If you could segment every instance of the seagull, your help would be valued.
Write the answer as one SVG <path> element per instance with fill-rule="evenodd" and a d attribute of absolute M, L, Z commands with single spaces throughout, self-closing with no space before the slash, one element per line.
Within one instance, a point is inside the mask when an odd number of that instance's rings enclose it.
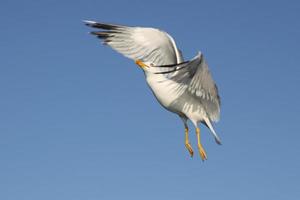
<path fill-rule="evenodd" d="M 185 146 L 192 158 L 194 152 L 189 140 L 189 133 L 188 120 L 190 120 L 194 126 L 196 131 L 198 151 L 203 161 L 207 159 L 207 155 L 201 143 L 199 123 L 203 124 L 209 128 L 217 144 L 221 144 L 221 140 L 215 131 L 213 126 L 213 122 L 218 122 L 220 115 L 220 99 L 217 86 L 213 80 L 206 61 L 201 51 L 192 59 L 188 61 L 184 61 L 183 57 L 174 40 L 169 34 L 161 30 L 155 28 L 141 27 L 135 27 L 111 24 L 103 23 L 92 21 L 83 21 L 86 25 L 96 29 L 91 34 L 96 36 L 101 39 L 103 44 L 108 46 L 127 57 L 133 60 L 144 72 L 146 81 L 152 92 L 160 104 L 167 110 L 176 114 L 182 119 L 185 130 Z"/>

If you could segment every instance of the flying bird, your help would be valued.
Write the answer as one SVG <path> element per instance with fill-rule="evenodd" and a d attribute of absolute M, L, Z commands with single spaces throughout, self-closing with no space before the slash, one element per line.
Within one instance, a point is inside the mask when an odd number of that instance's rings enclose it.
<path fill-rule="evenodd" d="M 182 119 L 185 130 L 185 146 L 189 152 L 191 158 L 194 153 L 193 149 L 189 141 L 189 130 L 187 122 L 189 119 L 195 127 L 197 139 L 197 145 L 200 156 L 203 161 L 207 159 L 207 155 L 201 143 L 199 123 L 202 123 L 209 128 L 217 144 L 221 144 L 221 141 L 214 129 L 212 123 L 218 121 L 220 116 L 220 99 L 217 87 L 212 77 L 205 59 L 201 51 L 192 59 L 188 61 L 184 61 L 183 57 L 174 40 L 169 34 L 161 30 L 155 28 L 139 27 L 133 27 L 120 25 L 101 23 L 93 21 L 84 21 L 86 25 L 98 29 L 90 33 L 102 40 L 103 44 L 107 45 L 118 52 L 131 59 L 142 69 L 145 75 L 146 81 L 159 103 L 167 110 L 176 114 Z"/>

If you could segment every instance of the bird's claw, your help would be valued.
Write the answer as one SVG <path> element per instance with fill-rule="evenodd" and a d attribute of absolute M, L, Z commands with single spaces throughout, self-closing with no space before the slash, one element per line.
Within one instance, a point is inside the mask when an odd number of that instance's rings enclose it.
<path fill-rule="evenodd" d="M 191 143 L 186 143 L 185 146 L 189 152 L 189 153 L 192 158 L 194 153 L 192 147 L 190 144 Z"/>
<path fill-rule="evenodd" d="M 207 160 L 207 156 L 205 151 L 203 147 L 199 145 L 198 147 L 199 153 L 201 157 L 202 161 L 203 161 Z"/>

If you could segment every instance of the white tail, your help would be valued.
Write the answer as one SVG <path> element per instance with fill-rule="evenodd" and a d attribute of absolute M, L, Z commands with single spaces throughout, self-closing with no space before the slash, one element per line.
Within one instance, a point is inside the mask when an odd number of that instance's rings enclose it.
<path fill-rule="evenodd" d="M 208 118 L 204 118 L 204 120 L 207 126 L 210 130 L 215 139 L 216 143 L 220 145 L 221 145 L 221 141 L 219 137 L 215 131 L 213 127 L 213 126 Z"/>

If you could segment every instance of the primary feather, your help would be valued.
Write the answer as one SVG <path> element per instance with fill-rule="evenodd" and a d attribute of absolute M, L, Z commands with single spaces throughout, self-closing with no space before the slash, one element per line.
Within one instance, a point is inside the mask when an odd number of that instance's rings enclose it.
<path fill-rule="evenodd" d="M 155 65 L 177 64 L 183 60 L 181 55 L 172 37 L 165 32 L 158 29 L 153 28 L 133 27 L 101 23 L 97 22 L 89 21 L 85 21 L 86 25 L 96 28 L 103 29 L 100 31 L 96 31 L 90 32 L 94 35 L 103 40 L 104 44 L 108 45 L 115 50 L 127 57 L 134 60 L 142 60 L 145 62 L 153 63 Z"/>

